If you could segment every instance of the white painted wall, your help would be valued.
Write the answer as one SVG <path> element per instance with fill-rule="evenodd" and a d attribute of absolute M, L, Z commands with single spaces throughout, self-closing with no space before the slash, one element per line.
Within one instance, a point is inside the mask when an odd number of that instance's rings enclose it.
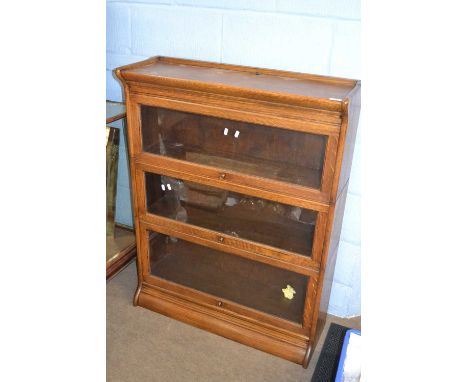
<path fill-rule="evenodd" d="M 115 67 L 157 55 L 195 59 L 354 78 L 360 79 L 360 0 L 354 0 L 200 0 L 137 0 L 117 1 L 107 0 L 107 100 L 122 101 L 121 85 L 113 78 L 112 71 Z M 359 130 L 357 139 L 334 281 L 329 309 L 329 313 L 340 316 L 360 315 L 360 150 L 360 135 Z M 131 217 L 128 176 L 119 174 L 116 220 L 131 226 Z"/>

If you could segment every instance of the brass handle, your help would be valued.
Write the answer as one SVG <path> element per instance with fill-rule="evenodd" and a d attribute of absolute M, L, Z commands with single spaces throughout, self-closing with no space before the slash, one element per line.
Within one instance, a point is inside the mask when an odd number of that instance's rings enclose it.
<path fill-rule="evenodd" d="M 224 237 L 220 236 L 219 235 L 218 240 L 219 242 L 223 243 L 224 241 Z"/>
<path fill-rule="evenodd" d="M 219 176 L 219 179 L 224 180 L 226 178 L 226 174 L 225 173 L 221 173 Z"/>
<path fill-rule="evenodd" d="M 218 301 L 217 304 L 218 307 L 222 307 L 223 305 L 224 304 L 220 301 Z"/>

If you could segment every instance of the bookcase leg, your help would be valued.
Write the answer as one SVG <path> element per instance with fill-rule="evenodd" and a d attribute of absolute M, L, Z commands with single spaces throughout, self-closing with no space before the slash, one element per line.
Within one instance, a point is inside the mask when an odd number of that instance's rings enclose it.
<path fill-rule="evenodd" d="M 311 359 L 312 351 L 313 353 L 312 346 L 312 341 L 310 341 L 305 354 L 304 357 L 302 364 L 303 368 L 306 369 L 309 365 Z"/>
<path fill-rule="evenodd" d="M 134 296 L 133 303 L 134 306 L 138 306 L 138 301 L 142 286 L 140 283 L 136 291 Z"/>

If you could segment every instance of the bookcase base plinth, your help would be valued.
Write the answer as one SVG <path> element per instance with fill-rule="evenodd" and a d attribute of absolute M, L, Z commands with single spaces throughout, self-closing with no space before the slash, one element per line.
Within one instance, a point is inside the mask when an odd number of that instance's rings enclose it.
<path fill-rule="evenodd" d="M 260 323 L 256 323 L 233 316 L 228 313 L 221 312 L 214 307 L 209 307 L 187 299 L 182 296 L 177 296 L 171 293 L 170 294 L 144 282 L 137 290 L 134 301 L 135 305 L 145 308 L 199 328 L 274 355 L 307 367 L 311 351 L 308 339 L 292 332 L 290 337 L 283 331 L 277 331 L 272 327 L 268 327 Z"/>

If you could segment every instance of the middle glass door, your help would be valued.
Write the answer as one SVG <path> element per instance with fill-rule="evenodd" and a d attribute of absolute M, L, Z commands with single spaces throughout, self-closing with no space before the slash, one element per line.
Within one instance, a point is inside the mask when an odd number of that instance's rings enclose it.
<path fill-rule="evenodd" d="M 238 238 L 249 240 L 291 252 L 303 256 L 311 257 L 312 248 L 318 212 L 302 208 L 271 201 L 205 185 L 152 173 L 145 171 L 146 208 L 149 213 L 194 225 Z"/>

